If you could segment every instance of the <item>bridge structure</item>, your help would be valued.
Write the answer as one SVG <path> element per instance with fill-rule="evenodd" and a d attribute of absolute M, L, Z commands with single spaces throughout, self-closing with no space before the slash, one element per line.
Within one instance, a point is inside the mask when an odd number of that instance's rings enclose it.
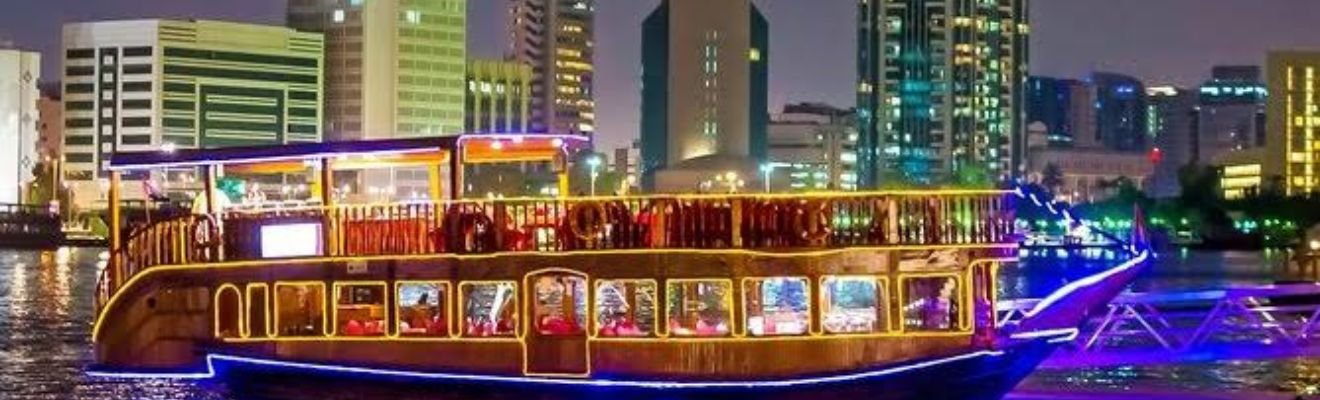
<path fill-rule="evenodd" d="M 0 204 L 0 247 L 19 248 L 52 248 L 61 245 L 65 238 L 62 228 L 62 224 L 58 214 L 45 207 L 28 205 L 6 204 Z"/>
<path fill-rule="evenodd" d="M 1159 293 L 1122 293 L 1106 306 L 1092 312 L 1073 340 L 1042 364 L 1042 368 L 1066 369 L 1128 365 L 1154 365 L 1206 361 L 1275 359 L 1320 356 L 1320 283 L 1291 284 L 1225 287 L 1220 289 Z M 1019 320 L 1039 303 L 1040 299 L 1001 300 L 997 305 L 999 323 L 1004 324 Z"/>

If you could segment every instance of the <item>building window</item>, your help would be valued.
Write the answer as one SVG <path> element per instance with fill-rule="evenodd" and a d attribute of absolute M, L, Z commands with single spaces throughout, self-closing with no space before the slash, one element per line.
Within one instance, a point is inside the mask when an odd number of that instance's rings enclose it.
<path fill-rule="evenodd" d="M 384 336 L 386 332 L 385 320 L 386 288 L 385 283 L 348 283 L 344 284 L 336 283 L 335 310 L 335 334 L 341 336 Z"/>
<path fill-rule="evenodd" d="M 824 331 L 831 334 L 844 334 L 882 332 L 888 331 L 887 305 L 883 280 L 877 280 L 871 277 L 859 276 L 855 277 L 827 276 L 821 280 L 821 318 Z"/>
<path fill-rule="evenodd" d="M 534 283 L 532 318 L 537 333 L 547 336 L 577 336 L 584 335 L 587 318 L 587 286 L 586 279 L 579 276 L 562 274 L 552 274 L 539 276 Z"/>
<path fill-rule="evenodd" d="M 744 281 L 743 291 L 746 320 L 746 333 L 751 336 L 783 336 L 802 335 L 808 333 L 810 322 L 810 299 L 808 278 L 753 278 Z"/>
<path fill-rule="evenodd" d="M 338 23 L 343 23 L 345 20 L 345 11 L 341 9 L 337 9 L 332 11 L 332 18 L 333 22 Z"/>
<path fill-rule="evenodd" d="M 414 10 L 406 10 L 404 14 L 405 18 L 405 22 L 412 24 L 420 24 L 422 16 L 420 11 Z"/>
<path fill-rule="evenodd" d="M 954 331 L 959 330 L 962 310 L 962 297 L 959 281 L 956 275 L 905 278 L 902 285 L 903 313 L 903 327 L 906 331 L 927 332 Z"/>
<path fill-rule="evenodd" d="M 657 315 L 657 284 L 653 281 L 606 280 L 596 282 L 595 301 L 596 336 L 605 337 L 649 337 L 655 335 L 655 323 Z"/>
<path fill-rule="evenodd" d="M 397 315 L 400 336 L 408 337 L 445 337 L 449 335 L 449 282 L 399 282 L 397 286 L 397 296 L 398 308 Z"/>
<path fill-rule="evenodd" d="M 730 326 L 732 319 L 732 284 L 727 280 L 669 280 L 667 284 L 667 311 L 669 334 L 676 337 L 714 337 L 729 336 L 731 332 Z"/>
<path fill-rule="evenodd" d="M 320 282 L 304 282 L 300 283 L 276 283 L 276 300 L 275 323 L 277 335 L 283 337 L 308 337 L 325 336 L 325 284 Z"/>
<path fill-rule="evenodd" d="M 459 285 L 462 305 L 461 317 L 464 325 L 463 335 L 469 337 L 515 337 L 517 330 L 517 300 L 516 283 L 509 281 L 499 282 L 464 282 Z"/>

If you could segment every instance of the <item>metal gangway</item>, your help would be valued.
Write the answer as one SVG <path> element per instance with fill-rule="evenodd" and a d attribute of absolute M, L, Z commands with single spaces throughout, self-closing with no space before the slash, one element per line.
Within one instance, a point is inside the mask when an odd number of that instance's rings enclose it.
<path fill-rule="evenodd" d="M 1320 295 L 1320 284 L 1304 283 L 1254 286 L 1235 286 L 1218 289 L 1180 292 L 1122 293 L 1106 306 L 1093 311 L 1072 342 L 1064 346 L 1043 364 L 1042 368 L 1062 369 L 1127 365 L 1146 365 L 1219 360 L 1252 360 L 1320 356 Z M 1039 303 L 1040 299 L 1001 300 L 997 305 L 999 326 L 1019 320 Z"/>

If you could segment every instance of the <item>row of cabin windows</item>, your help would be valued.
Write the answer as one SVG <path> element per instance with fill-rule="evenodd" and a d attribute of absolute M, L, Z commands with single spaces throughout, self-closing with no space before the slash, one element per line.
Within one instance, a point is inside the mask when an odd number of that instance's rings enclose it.
<path fill-rule="evenodd" d="M 589 297 L 587 279 L 574 275 L 543 275 L 534 279 L 530 302 L 520 296 L 519 281 L 460 282 L 455 301 L 450 281 L 400 281 L 391 288 L 384 282 L 344 282 L 333 284 L 327 309 L 327 286 L 321 282 L 277 283 L 273 292 L 273 320 L 266 317 L 267 292 L 264 284 L 249 285 L 243 302 L 236 287 L 224 287 L 216 294 L 216 335 L 222 337 L 384 337 L 390 334 L 387 319 L 392 313 L 399 337 L 441 338 L 454 337 L 484 338 L 517 337 L 523 305 L 528 305 L 534 331 L 540 336 L 583 336 L 592 328 L 596 337 L 633 338 L 659 337 L 662 323 L 669 337 L 734 337 L 734 283 L 726 279 L 698 279 L 668 280 L 663 300 L 655 280 L 594 280 L 594 295 Z M 899 312 L 904 332 L 937 332 L 960 331 L 968 323 L 961 319 L 966 304 L 962 279 L 956 274 L 902 278 L 899 298 L 890 297 L 887 279 L 868 276 L 824 276 L 814 288 L 807 277 L 748 278 L 742 282 L 743 334 L 752 337 L 809 335 L 812 331 L 812 307 L 820 307 L 820 333 L 837 335 L 893 332 L 889 317 L 892 304 L 903 304 Z M 246 302 L 244 313 L 236 311 Z M 589 317 L 588 302 L 594 303 Z"/>

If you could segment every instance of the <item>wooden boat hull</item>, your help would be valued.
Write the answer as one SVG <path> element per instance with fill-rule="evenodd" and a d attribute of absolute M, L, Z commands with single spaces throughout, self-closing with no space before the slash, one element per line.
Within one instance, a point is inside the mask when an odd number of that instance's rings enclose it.
<path fill-rule="evenodd" d="M 925 359 L 846 374 L 765 381 L 728 382 L 613 380 L 605 379 L 579 380 L 567 378 L 529 379 L 360 368 L 350 366 L 292 363 L 218 355 L 210 360 L 216 378 L 223 379 L 233 394 L 241 398 L 266 399 L 539 399 L 772 399 L 999 399 L 1009 392 L 1057 347 L 1060 338 L 1042 337 L 1001 350 L 973 352 L 941 358 Z"/>

